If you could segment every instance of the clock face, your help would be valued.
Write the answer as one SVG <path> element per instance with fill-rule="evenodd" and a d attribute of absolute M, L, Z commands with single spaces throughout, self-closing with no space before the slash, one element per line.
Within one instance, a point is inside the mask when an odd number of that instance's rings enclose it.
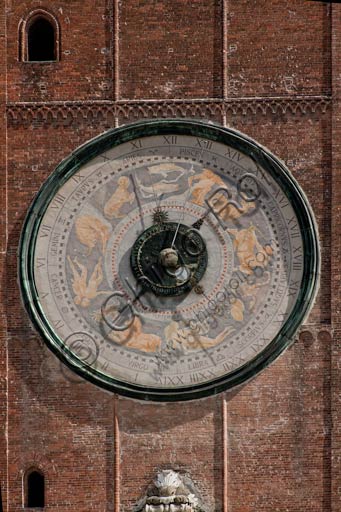
<path fill-rule="evenodd" d="M 242 383 L 266 366 L 287 347 L 311 306 L 316 291 L 319 265 L 317 237 L 313 218 L 304 195 L 285 167 L 269 152 L 238 132 L 202 122 L 170 120 L 155 120 L 113 130 L 89 142 L 60 164 L 42 188 L 30 209 L 23 230 L 20 249 L 20 280 L 24 303 L 36 327 L 56 354 L 75 371 L 97 384 L 117 392 L 138 398 L 156 400 L 181 400 L 201 397 Z"/>

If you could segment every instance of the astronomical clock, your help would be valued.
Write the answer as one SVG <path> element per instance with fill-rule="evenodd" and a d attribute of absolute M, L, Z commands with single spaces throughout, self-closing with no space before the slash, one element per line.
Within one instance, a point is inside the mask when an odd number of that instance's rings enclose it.
<path fill-rule="evenodd" d="M 24 304 L 35 327 L 55 354 L 74 371 L 102 387 L 131 397 L 156 401 L 185 400 L 202 397 L 241 384 L 268 365 L 290 344 L 297 329 L 309 311 L 317 289 L 319 269 L 319 252 L 315 223 L 305 195 L 284 165 L 274 155 L 241 133 L 212 124 L 191 120 L 150 120 L 112 130 L 79 147 L 58 166 L 43 186 L 29 209 L 22 233 L 19 255 L 20 283 Z"/>

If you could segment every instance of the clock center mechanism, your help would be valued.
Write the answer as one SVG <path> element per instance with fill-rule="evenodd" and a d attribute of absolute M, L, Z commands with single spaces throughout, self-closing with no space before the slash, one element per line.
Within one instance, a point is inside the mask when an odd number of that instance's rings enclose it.
<path fill-rule="evenodd" d="M 151 291 L 156 295 L 163 296 L 178 296 L 186 293 L 196 286 L 206 271 L 208 258 L 206 244 L 198 231 L 193 228 L 180 223 L 172 222 L 161 222 L 153 225 L 141 233 L 133 245 L 130 261 L 134 275 L 144 288 Z"/>

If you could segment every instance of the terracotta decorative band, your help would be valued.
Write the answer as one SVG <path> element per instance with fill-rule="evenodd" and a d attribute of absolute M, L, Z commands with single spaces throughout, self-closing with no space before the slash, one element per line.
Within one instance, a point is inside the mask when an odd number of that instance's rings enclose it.
<path fill-rule="evenodd" d="M 332 100 L 331 96 L 284 96 L 282 97 L 233 98 L 225 99 L 163 100 L 122 100 L 114 102 L 110 101 L 58 102 L 43 103 L 27 102 L 15 102 L 7 105 L 7 115 L 10 122 L 18 123 L 43 122 L 61 122 L 68 123 L 79 118 L 86 120 L 110 119 L 114 117 L 131 120 L 145 118 L 194 117 L 207 118 L 224 116 L 269 115 L 282 114 L 305 115 L 317 112 L 322 113 L 326 112 Z"/>

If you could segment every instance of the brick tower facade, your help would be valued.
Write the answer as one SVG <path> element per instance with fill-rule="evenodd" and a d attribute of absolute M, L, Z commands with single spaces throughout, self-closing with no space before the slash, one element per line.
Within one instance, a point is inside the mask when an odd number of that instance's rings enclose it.
<path fill-rule="evenodd" d="M 341 509 L 340 346 L 340 216 L 341 114 L 340 95 L 341 5 L 301 0 L 146 0 L 56 0 L 0 0 L 0 179 L 1 211 L 0 250 L 2 297 L 0 351 L 0 480 L 3 511 L 10 512 L 22 511 L 25 504 L 25 481 L 28 469 L 37 467 L 45 476 L 45 509 L 54 512 L 130 512 L 159 470 L 172 469 L 190 477 L 199 490 L 207 510 L 217 512 L 336 512 Z M 275 363 L 237 391 L 194 402 L 166 404 L 142 403 L 110 394 L 76 377 L 63 367 L 35 333 L 21 304 L 17 280 L 17 249 L 22 223 L 31 200 L 59 162 L 79 145 L 110 128 L 139 119 L 156 117 L 186 117 L 210 120 L 236 128 L 268 148 L 285 162 L 304 190 L 314 210 L 319 230 L 322 258 L 320 290 L 314 308 L 293 345 Z M 29 62 L 27 32 L 33 17 L 48 18 L 55 30 L 55 62 Z"/>

